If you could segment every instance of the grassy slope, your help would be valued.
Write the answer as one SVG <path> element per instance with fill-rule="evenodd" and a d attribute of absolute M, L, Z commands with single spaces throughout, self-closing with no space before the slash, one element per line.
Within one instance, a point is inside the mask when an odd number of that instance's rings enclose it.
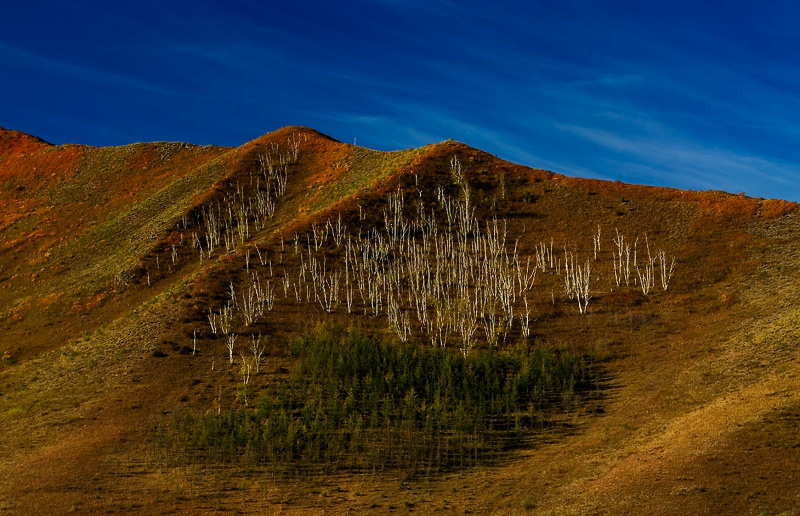
<path fill-rule="evenodd" d="M 289 512 L 371 510 L 378 513 L 419 511 L 580 514 L 699 513 L 727 504 L 743 514 L 797 509 L 795 465 L 799 459 L 797 349 L 800 332 L 797 283 L 800 224 L 794 204 L 715 193 L 686 192 L 570 178 L 513 165 L 453 142 L 388 154 L 337 143 L 311 130 L 288 127 L 235 149 L 191 147 L 180 144 L 138 144 L 119 148 L 55 147 L 18 133 L 3 132 L 0 159 L 2 230 L 0 238 L 0 322 L 0 349 L 14 357 L 0 369 L 0 506 L 22 513 L 62 513 L 64 507 L 95 512 L 99 510 L 202 512 L 234 507 L 248 514 L 279 508 Z M 197 203 L 206 203 L 248 177 L 259 151 L 302 135 L 301 155 L 272 224 L 255 239 L 275 254 L 279 233 L 286 238 L 341 211 L 351 224 L 362 210 L 380 209 L 380 198 L 401 184 L 431 191 L 446 182 L 449 157 L 459 154 L 484 216 L 496 212 L 509 218 L 509 235 L 528 251 L 540 240 L 573 241 L 587 254 L 598 223 L 609 253 L 614 227 L 629 235 L 645 234 L 678 256 L 677 274 L 668 292 L 647 298 L 600 288 L 586 316 L 546 295 L 535 302 L 536 333 L 552 345 L 592 351 L 608 372 L 601 415 L 574 410 L 563 417 L 574 429 L 570 435 L 555 435 L 500 467 L 407 484 L 393 477 L 331 479 L 312 485 L 291 487 L 225 468 L 171 467 L 152 443 L 152 425 L 184 407 L 209 408 L 220 377 L 209 370 L 218 343 L 210 341 L 200 356 L 190 358 L 171 350 L 169 342 L 187 343 L 197 312 L 244 267 L 241 253 L 201 264 L 187 252 L 176 268 L 157 277 L 150 288 L 136 275 L 127 286 L 112 281 L 123 271 L 152 269 L 156 255 L 175 239 L 175 220 Z M 324 317 L 315 310 L 278 302 L 272 325 L 288 335 Z M 594 273 L 607 281 L 613 271 L 599 266 Z M 507 189 L 505 199 L 497 196 L 501 176 Z M 152 350 L 163 349 L 170 356 L 154 359 Z M 280 356 L 271 356 L 272 367 L 280 368 Z"/>
<path fill-rule="evenodd" d="M 208 190 L 223 168 L 222 160 L 227 148 L 199 147 L 176 143 L 149 143 L 109 148 L 95 148 L 83 146 L 45 146 L 26 153 L 10 153 L 0 158 L 0 179 L 4 180 L 0 200 L 4 207 L 3 231 L 0 241 L 0 275 L 6 295 L 0 297 L 0 317 L 9 340 L 3 349 L 22 359 L 62 344 L 66 336 L 74 337 L 95 324 L 95 319 L 107 320 L 118 316 L 116 308 L 102 316 L 92 310 L 102 306 L 112 290 L 110 283 L 120 272 L 131 268 L 182 210 L 193 203 L 193 198 Z"/>

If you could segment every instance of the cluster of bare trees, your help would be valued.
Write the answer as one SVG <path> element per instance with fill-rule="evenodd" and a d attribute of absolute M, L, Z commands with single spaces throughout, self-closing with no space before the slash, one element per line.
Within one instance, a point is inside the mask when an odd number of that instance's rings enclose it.
<path fill-rule="evenodd" d="M 178 222 L 178 227 L 181 231 L 179 245 L 171 244 L 170 263 L 175 264 L 178 258 L 178 248 L 184 245 L 184 231 L 191 229 L 191 245 L 199 254 L 200 262 L 211 257 L 215 251 L 224 248 L 229 254 L 247 246 L 254 235 L 262 231 L 273 217 L 279 199 L 285 194 L 289 176 L 289 166 L 298 160 L 301 136 L 293 135 L 284 148 L 272 142 L 257 159 L 257 165 L 243 184 L 238 181 L 234 190 L 224 194 L 222 199 L 200 207 L 193 216 L 184 214 Z M 256 246 L 255 251 L 264 270 L 260 273 L 250 268 L 250 248 L 245 249 L 247 274 L 243 284 L 230 283 L 228 301 L 217 309 L 209 308 L 207 318 L 211 333 L 223 339 L 226 360 L 233 366 L 237 353 L 237 343 L 248 338 L 236 333 L 235 328 L 249 326 L 273 308 L 276 298 L 271 260 Z M 247 387 L 253 369 L 258 374 L 265 347 L 261 335 L 250 334 L 250 350 L 238 350 L 243 386 Z M 193 354 L 197 346 L 197 330 L 192 337 Z M 148 286 L 150 283 L 150 272 L 146 271 Z M 156 255 L 156 269 L 160 258 Z"/>
<path fill-rule="evenodd" d="M 263 287 L 257 270 L 248 274 L 248 279 L 241 293 L 238 305 L 241 309 L 242 316 L 245 326 L 249 326 L 258 318 L 273 309 L 275 298 L 275 292 L 270 280 L 266 281 Z"/>
<path fill-rule="evenodd" d="M 647 235 L 645 235 L 645 247 L 647 255 L 647 260 L 641 266 L 637 257 L 639 238 L 635 239 L 632 248 L 630 243 L 626 242 L 624 235 L 617 230 L 613 241 L 616 247 L 613 259 L 615 282 L 619 288 L 623 283 L 627 286 L 633 284 L 640 287 L 644 295 L 649 295 L 655 286 L 656 272 L 660 273 L 661 284 L 664 291 L 668 290 L 669 283 L 674 274 L 675 256 L 667 258 L 666 251 L 659 249 L 653 256 Z M 631 264 L 636 272 L 636 278 L 631 273 Z"/>
<path fill-rule="evenodd" d="M 387 196 L 381 216 L 370 225 L 360 209 L 356 229 L 348 228 L 341 214 L 324 222 L 313 222 L 305 233 L 295 235 L 285 264 L 283 260 L 284 241 L 281 236 L 281 269 L 273 275 L 273 263 L 256 245 L 259 266 L 250 264 L 250 249 L 246 251 L 246 273 L 237 286 L 231 282 L 229 300 L 217 310 L 209 310 L 208 318 L 212 333 L 222 332 L 227 342 L 227 358 L 233 363 L 237 338 L 231 329 L 234 323 L 246 328 L 267 315 L 276 302 L 276 291 L 283 291 L 283 302 L 318 306 L 324 313 L 361 314 L 366 317 L 385 318 L 387 326 L 402 341 L 414 340 L 427 341 L 436 346 L 457 345 L 465 355 L 479 339 L 493 346 L 515 332 L 525 337 L 530 336 L 531 316 L 529 300 L 539 273 L 553 276 L 549 283 L 563 281 L 564 298 L 576 302 L 580 313 L 587 313 L 593 294 L 598 292 L 599 278 L 593 271 L 603 256 L 612 256 L 614 286 L 637 285 L 647 295 L 653 290 L 658 273 L 665 291 L 674 272 L 675 259 L 668 260 L 663 248 L 652 255 L 648 238 L 644 237 L 648 262 L 638 263 L 639 238 L 630 245 L 622 233 L 615 231 L 615 250 L 601 252 L 601 227 L 592 237 L 592 246 L 582 259 L 564 243 L 563 253 L 554 250 L 554 240 L 541 241 L 526 253 L 520 248 L 519 239 L 509 240 L 506 220 L 495 218 L 477 219 L 472 194 L 459 161 L 453 157 L 449 168 L 457 191 L 449 196 L 441 185 L 426 206 L 424 194 L 418 189 L 410 198 L 400 189 Z M 234 238 L 244 243 L 245 230 L 239 230 L 239 220 L 249 221 L 255 212 L 225 207 L 217 212 L 234 214 L 220 222 L 220 236 L 233 227 Z M 272 162 L 269 153 L 262 160 L 261 172 L 277 184 L 273 171 L 284 165 Z M 242 206 L 246 196 L 239 190 L 230 198 Z M 209 236 L 204 249 L 213 249 L 214 238 Z M 213 213 L 204 220 L 217 221 Z M 253 350 L 256 371 L 259 362 Z M 555 291 L 549 291 L 555 304 Z"/>
<path fill-rule="evenodd" d="M 580 313 L 585 313 L 588 308 L 588 303 L 591 296 L 591 286 L 590 277 L 591 269 L 590 260 L 587 258 L 584 264 L 576 263 L 574 254 L 565 250 L 564 270 L 565 290 L 566 296 L 570 299 L 576 299 Z"/>
<path fill-rule="evenodd" d="M 211 257 L 215 250 L 223 248 L 230 253 L 245 246 L 253 234 L 262 231 L 273 217 L 279 199 L 285 194 L 289 175 L 289 166 L 298 160 L 300 139 L 295 136 L 287 141 L 288 149 L 284 149 L 273 142 L 258 158 L 258 170 L 249 174 L 249 185 L 238 183 L 233 191 L 226 193 L 222 199 L 202 208 L 196 217 L 197 230 L 192 232 L 192 245 L 198 251 L 201 261 Z M 184 228 L 188 225 L 184 220 Z"/>
<path fill-rule="evenodd" d="M 470 190 L 458 160 L 454 157 L 450 164 L 452 177 L 459 188 L 457 196 L 448 196 L 441 185 L 436 192 L 436 202 L 426 208 L 421 192 L 407 207 L 405 194 L 400 190 L 388 196 L 381 221 L 366 229 L 361 226 L 351 234 L 340 216 L 323 224 L 314 223 L 304 237 L 295 235 L 294 253 L 300 263 L 294 276 L 285 270 L 283 278 L 284 293 L 298 302 L 318 304 L 324 312 L 333 313 L 339 310 L 374 317 L 386 317 L 388 326 L 402 342 L 414 338 L 443 346 L 455 342 L 465 354 L 479 338 L 494 346 L 514 330 L 528 337 L 531 320 L 528 295 L 533 288 L 538 271 L 563 276 L 566 299 L 576 300 L 580 313 L 587 312 L 593 289 L 591 259 L 580 260 L 564 246 L 563 260 L 554 253 L 554 241 L 538 243 L 530 254 L 522 255 L 517 242 L 510 242 L 507 237 L 506 221 L 494 218 L 480 221 L 476 218 Z M 600 251 L 600 227 L 592 237 L 595 261 Z M 615 260 L 615 274 L 620 274 Z M 666 274 L 671 277 L 672 267 Z"/>
<path fill-rule="evenodd" d="M 325 311 L 330 313 L 340 310 L 372 317 L 386 317 L 389 326 L 403 342 L 417 336 L 444 347 L 450 341 L 457 341 L 465 354 L 472 347 L 480 330 L 487 341 L 494 344 L 500 336 L 508 333 L 519 315 L 516 311 L 517 302 L 533 287 L 537 268 L 531 258 L 523 259 L 516 248 L 508 245 L 505 221 L 489 220 L 483 225 L 478 221 L 470 204 L 468 188 L 464 186 L 461 197 L 452 198 L 439 191 L 438 202 L 446 222 L 439 224 L 435 208 L 427 210 L 422 202 L 418 202 L 412 217 L 407 217 L 405 195 L 399 190 L 388 197 L 382 221 L 367 230 L 361 228 L 352 235 L 337 217 L 336 223 L 329 221 L 323 226 L 313 225 L 306 237 L 305 251 L 294 246 L 300 268 L 294 277 L 285 272 L 284 291 L 293 293 L 297 301 L 317 303 Z M 338 254 L 338 260 L 329 262 L 328 254 Z M 458 172 L 460 166 L 456 160 L 453 168 Z"/>

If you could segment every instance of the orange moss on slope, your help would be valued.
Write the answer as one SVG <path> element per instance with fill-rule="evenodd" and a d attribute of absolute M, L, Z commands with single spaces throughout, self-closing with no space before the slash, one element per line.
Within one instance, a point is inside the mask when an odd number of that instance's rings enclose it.
<path fill-rule="evenodd" d="M 796 210 L 800 205 L 787 201 L 771 199 L 765 200 L 749 197 L 739 194 L 732 194 L 720 191 L 703 191 L 681 190 L 667 187 L 663 187 L 628 184 L 617 181 L 611 181 L 554 175 L 554 179 L 566 186 L 579 189 L 587 193 L 604 195 L 608 197 L 623 196 L 640 200 L 678 201 L 698 206 L 705 213 L 724 220 L 747 219 L 759 215 L 765 218 L 775 218 Z"/>
<path fill-rule="evenodd" d="M 725 219 L 750 218 L 758 212 L 759 204 L 757 199 L 747 197 L 743 195 L 734 195 L 722 192 L 713 191 L 698 194 L 699 205 L 702 210 L 710 214 L 719 216 Z"/>
<path fill-rule="evenodd" d="M 13 188 L 25 188 L 32 189 L 37 191 L 47 186 L 72 178 L 79 168 L 85 147 L 74 145 L 41 148 L 31 153 L 24 154 L 20 153 L 0 158 L 0 181 L 14 180 Z"/>
<path fill-rule="evenodd" d="M 777 218 L 797 210 L 800 208 L 800 204 L 776 199 L 769 199 L 762 201 L 760 213 L 762 217 L 769 219 Z"/>
<path fill-rule="evenodd" d="M 620 197 L 624 196 L 641 200 L 653 200 L 662 201 L 685 200 L 685 192 L 674 188 L 631 184 L 615 181 L 561 176 L 557 176 L 558 181 L 562 184 L 569 187 L 579 189 L 590 194 L 599 194 L 608 197 Z"/>
<path fill-rule="evenodd" d="M 10 130 L 0 127 L 0 157 L 28 154 L 50 146 L 51 144 L 35 136 L 15 130 Z"/>

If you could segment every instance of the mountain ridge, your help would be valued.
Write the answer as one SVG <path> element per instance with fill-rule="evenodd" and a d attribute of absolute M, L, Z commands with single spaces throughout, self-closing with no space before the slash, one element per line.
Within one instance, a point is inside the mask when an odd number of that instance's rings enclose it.
<path fill-rule="evenodd" d="M 777 512 L 799 507 L 788 463 L 769 471 L 779 449 L 787 460 L 796 455 L 792 433 L 800 406 L 791 388 L 796 384 L 798 295 L 791 275 L 798 270 L 798 204 L 717 192 L 696 192 L 569 177 L 508 162 L 458 142 L 446 141 L 416 149 L 382 152 L 342 143 L 305 126 L 288 126 L 232 148 L 157 141 L 117 147 L 53 146 L 38 138 L 3 130 L 0 158 L 0 285 L 0 352 L 0 422 L 5 430 L 0 465 L 0 505 L 14 511 L 52 513 L 66 500 L 89 512 L 108 507 L 135 512 L 211 512 L 214 495 L 223 509 L 346 512 L 351 509 L 369 512 L 428 510 L 489 513 L 633 513 L 642 508 L 665 515 L 734 503 L 752 510 Z M 458 221 L 447 222 L 447 210 L 466 201 L 478 222 L 471 230 L 475 242 L 503 229 L 507 259 L 542 256 L 539 246 L 549 247 L 551 264 L 542 268 L 528 297 L 515 301 L 516 316 L 502 346 L 525 341 L 519 321 L 525 309 L 532 315 L 530 341 L 591 356 L 602 373 L 597 397 L 554 416 L 567 431 L 549 434 L 501 464 L 407 483 L 390 473 L 375 479 L 337 473 L 330 488 L 296 487 L 244 475 L 232 465 L 206 471 L 165 448 L 153 448 L 154 428 L 168 428 L 170 414 L 200 413 L 236 405 L 242 359 L 229 367 L 223 340 L 209 325 L 209 317 L 220 317 L 232 295 L 241 303 L 255 271 L 275 292 L 274 307 L 249 324 L 236 322 L 241 337 L 268 335 L 268 371 L 254 376 L 254 395 L 267 392 L 292 369 L 291 344 L 314 327 L 336 319 L 349 328 L 393 339 L 400 335 L 384 310 L 370 317 L 349 309 L 293 290 L 314 258 L 343 282 L 346 241 L 366 242 L 365 235 L 391 239 L 389 209 L 402 198 L 402 215 L 415 224 L 436 224 L 442 239 Z M 564 290 L 564 268 L 570 255 L 592 264 L 592 292 L 584 314 Z M 667 285 L 654 254 L 661 250 L 676 257 L 675 275 Z M 622 266 L 626 241 L 633 274 L 621 283 L 615 255 Z M 744 454 L 761 427 L 771 429 L 766 445 Z M 423 340 L 424 328 L 411 315 L 411 335 Z M 238 482 L 251 487 L 220 495 L 223 486 Z M 654 274 L 652 291 L 642 292 L 648 268 Z M 107 494 L 93 500 L 94 477 Z M 477 353 L 491 346 L 482 336 L 474 345 Z M 713 443 L 702 438 L 703 427 L 717 437 Z M 399 308 L 412 315 L 411 298 Z M 208 223 L 216 217 L 225 222 L 218 229 Z M 717 463 L 734 464 L 733 474 Z M 681 506 L 670 501 L 679 492 Z"/>

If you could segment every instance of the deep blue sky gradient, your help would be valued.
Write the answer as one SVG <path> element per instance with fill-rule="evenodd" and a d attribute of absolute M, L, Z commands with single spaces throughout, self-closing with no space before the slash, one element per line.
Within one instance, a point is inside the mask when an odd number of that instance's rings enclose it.
<path fill-rule="evenodd" d="M 669 2 L 523 2 L 427 1 L 253 2 L 238 1 L 114 2 L 40 2 L 36 0 L 4 4 L 0 18 L 0 125 L 38 135 L 51 142 L 117 145 L 139 141 L 172 140 L 235 146 L 285 125 L 308 125 L 340 140 L 384 150 L 413 147 L 452 138 L 519 163 L 567 174 L 700 190 L 715 189 L 800 201 L 800 4 L 797 0 L 706 2 L 674 0 Z"/>

